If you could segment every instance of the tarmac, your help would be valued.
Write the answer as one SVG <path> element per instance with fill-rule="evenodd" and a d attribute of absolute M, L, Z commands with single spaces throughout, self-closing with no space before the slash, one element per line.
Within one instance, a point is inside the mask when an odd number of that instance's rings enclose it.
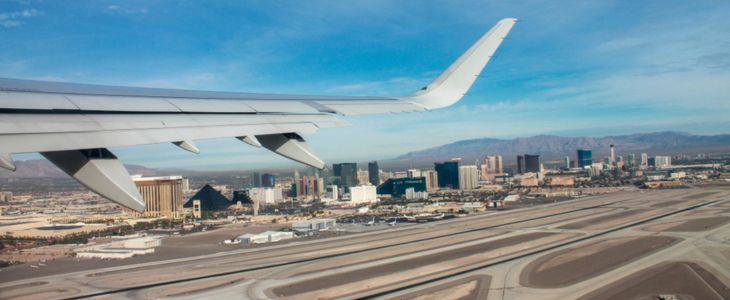
<path fill-rule="evenodd" d="M 159 259 L 152 261 L 86 261 L 77 265 L 64 263 L 54 269 L 52 261 L 46 269 L 25 270 L 19 277 L 0 270 L 0 299 L 55 299 L 74 298 L 115 299 L 199 299 L 204 298 L 269 299 L 275 298 L 304 299 L 606 299 L 656 298 L 660 295 L 673 295 L 681 299 L 730 299 L 730 186 L 709 186 L 689 189 L 622 192 L 421 224 L 400 224 L 358 233 L 336 235 L 318 239 L 296 239 L 288 243 L 253 247 L 226 248 L 217 244 L 220 233 L 201 233 L 199 237 L 177 240 L 159 252 Z M 216 241 L 216 247 L 204 244 Z M 203 245 L 188 244 L 203 241 Z"/>

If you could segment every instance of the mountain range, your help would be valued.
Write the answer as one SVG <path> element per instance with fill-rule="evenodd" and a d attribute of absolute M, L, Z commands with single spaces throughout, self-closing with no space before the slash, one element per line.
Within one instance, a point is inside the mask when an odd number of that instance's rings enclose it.
<path fill-rule="evenodd" d="M 610 145 L 615 145 L 617 154 L 640 153 L 644 152 L 650 155 L 667 155 L 683 153 L 717 152 L 730 151 L 730 134 L 714 135 L 696 135 L 680 132 L 655 132 L 617 136 L 595 137 L 568 137 L 549 135 L 540 135 L 526 138 L 504 139 L 485 138 L 464 140 L 422 150 L 407 153 L 394 159 L 394 161 L 413 161 L 417 162 L 445 160 L 458 157 L 466 161 L 482 158 L 486 155 L 498 154 L 503 156 L 506 161 L 513 161 L 518 154 L 537 154 L 547 159 L 558 159 L 566 156 L 575 157 L 577 149 L 591 149 L 595 158 L 609 153 Z"/>

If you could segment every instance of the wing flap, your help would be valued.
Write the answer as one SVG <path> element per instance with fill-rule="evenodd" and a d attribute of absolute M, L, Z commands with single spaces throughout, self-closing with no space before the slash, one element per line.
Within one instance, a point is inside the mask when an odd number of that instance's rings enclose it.
<path fill-rule="evenodd" d="M 180 109 L 163 98 L 128 97 L 124 96 L 107 96 L 85 95 L 75 95 L 65 95 L 63 96 L 76 105 L 81 111 L 127 112 L 181 112 Z"/>
<path fill-rule="evenodd" d="M 237 101 L 217 99 L 205 99 L 204 101 L 193 99 L 185 99 L 180 98 L 176 99 L 169 99 L 168 101 L 177 107 L 183 112 L 190 113 L 254 113 L 258 112 L 252 107 L 243 101 Z"/>
<path fill-rule="evenodd" d="M 9 92 L 0 90 L 0 109 L 11 109 L 34 110 L 78 110 L 80 109 L 61 94 L 30 93 L 28 92 Z"/>

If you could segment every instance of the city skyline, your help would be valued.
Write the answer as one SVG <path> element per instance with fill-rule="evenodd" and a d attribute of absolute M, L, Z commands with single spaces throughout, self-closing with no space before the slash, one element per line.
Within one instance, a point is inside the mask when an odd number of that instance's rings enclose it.
<path fill-rule="evenodd" d="M 0 53 L 0 76 L 93 83 L 237 91 L 359 95 L 369 90 L 381 94 L 405 94 L 427 83 L 495 21 L 503 17 L 518 17 L 521 21 L 469 95 L 455 107 L 440 111 L 409 115 L 346 118 L 356 126 L 306 136 L 316 151 L 328 162 L 380 159 L 457 140 L 478 137 L 518 137 L 546 133 L 590 136 L 672 129 L 698 133 L 720 133 L 730 131 L 725 117 L 730 111 L 726 100 L 728 75 L 727 66 L 730 22 L 721 14 L 730 6 L 725 3 L 682 3 L 646 2 L 629 4 L 616 2 L 562 4 L 537 2 L 521 5 L 465 3 L 455 6 L 436 3 L 429 5 L 366 1 L 331 6 L 332 16 L 314 18 L 322 3 L 248 4 L 244 7 L 231 4 L 201 7 L 191 4 L 174 7 L 160 3 L 133 2 L 115 3 L 44 3 L 28 1 L 0 3 L 0 38 L 10 42 Z M 232 139 L 199 142 L 202 153 L 197 157 L 167 144 L 114 149 L 125 162 L 158 168 L 175 167 L 198 170 L 291 165 L 288 161 L 265 151 L 250 148 Z M 37 155 L 18 155 L 18 159 L 37 158 Z M 55 51 L 45 51 L 47 43 L 53 43 Z"/>

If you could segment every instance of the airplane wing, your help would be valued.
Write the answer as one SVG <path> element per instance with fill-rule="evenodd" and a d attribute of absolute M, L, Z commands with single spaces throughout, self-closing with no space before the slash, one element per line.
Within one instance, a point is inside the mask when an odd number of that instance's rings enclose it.
<path fill-rule="evenodd" d="M 316 156 L 303 139 L 301 134 L 311 134 L 322 128 L 340 127 L 348 125 L 337 116 L 384 113 L 417 112 L 449 106 L 463 97 L 517 21 L 509 17 L 500 21 L 431 83 L 412 95 L 399 97 L 314 96 L 219 92 L 108 86 L 8 79 L 0 79 L 0 167 L 16 170 L 11 155 L 18 153 L 38 152 L 68 174 L 93 191 L 126 207 L 139 211 L 144 210 L 144 201 L 121 163 L 108 148 L 116 147 L 169 142 L 194 153 L 200 152 L 192 141 L 200 139 L 235 137 L 253 146 L 263 147 L 288 158 L 318 168 L 324 168 L 324 162 Z"/>

